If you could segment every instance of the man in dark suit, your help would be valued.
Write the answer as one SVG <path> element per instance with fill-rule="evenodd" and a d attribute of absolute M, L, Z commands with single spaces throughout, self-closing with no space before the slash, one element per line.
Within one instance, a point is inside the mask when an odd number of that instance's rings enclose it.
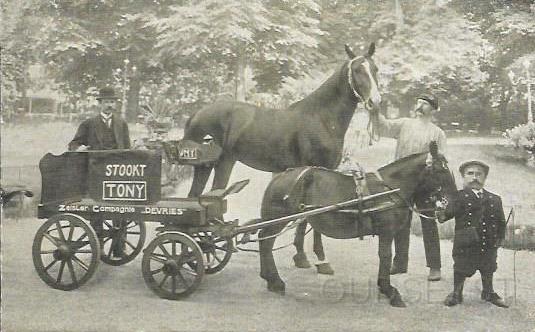
<path fill-rule="evenodd" d="M 116 108 L 117 98 L 112 87 L 104 87 L 99 92 L 98 99 L 100 113 L 94 117 L 86 120 L 81 123 L 73 139 L 68 146 L 68 151 L 98 150 L 125 149 L 130 149 L 130 142 L 128 126 L 124 120 L 114 114 Z"/>
<path fill-rule="evenodd" d="M 79 127 L 73 139 L 68 145 L 68 151 L 100 150 L 125 149 L 130 149 L 130 141 L 128 125 L 120 116 L 115 115 L 117 100 L 114 89 L 110 87 L 103 87 L 99 92 L 97 98 L 99 105 L 99 114 L 82 122 Z M 97 234 L 101 239 L 104 235 L 103 222 L 100 218 L 96 217 L 91 220 L 91 224 Z M 125 248 L 125 243 L 117 240 L 116 244 L 111 254 L 119 258 L 123 256 Z M 121 222 L 113 220 L 113 228 Z"/>
<path fill-rule="evenodd" d="M 454 289 L 445 300 L 446 306 L 452 306 L 462 303 L 463 299 L 462 294 L 465 278 L 471 277 L 478 269 L 481 275 L 483 290 L 481 295 L 482 299 L 500 307 L 508 307 L 493 288 L 493 274 L 497 268 L 497 251 L 505 236 L 506 223 L 501 198 L 483 188 L 489 171 L 489 166 L 480 161 L 469 161 L 462 164 L 459 169 L 463 178 L 464 188 L 458 192 L 456 197 L 443 209 L 437 211 L 438 221 L 443 222 L 455 216 L 455 235 L 453 247 L 454 273 Z"/>

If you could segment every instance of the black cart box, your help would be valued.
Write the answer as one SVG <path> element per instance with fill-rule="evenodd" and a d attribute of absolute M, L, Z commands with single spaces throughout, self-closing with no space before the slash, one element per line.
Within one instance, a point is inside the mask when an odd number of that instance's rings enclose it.
<path fill-rule="evenodd" d="M 42 178 L 42 186 L 41 203 L 45 205 L 79 201 L 83 198 L 90 198 L 96 201 L 114 203 L 145 204 L 157 202 L 161 197 L 161 156 L 159 152 L 147 150 L 111 150 L 107 151 L 69 152 L 57 156 L 50 154 L 45 155 L 40 162 L 40 167 Z"/>

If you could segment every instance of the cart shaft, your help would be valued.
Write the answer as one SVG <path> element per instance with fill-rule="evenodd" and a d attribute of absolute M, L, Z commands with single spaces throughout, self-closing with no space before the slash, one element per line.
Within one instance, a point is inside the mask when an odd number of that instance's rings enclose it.
<path fill-rule="evenodd" d="M 343 208 L 351 206 L 361 202 L 363 202 L 380 197 L 395 194 L 401 190 L 399 188 L 367 196 L 366 197 L 358 198 L 310 210 L 274 219 L 264 221 L 253 224 L 247 221 L 245 226 L 238 226 L 235 230 L 235 235 L 236 235 L 253 231 L 298 219 L 312 216 L 332 211 L 340 210 Z"/>

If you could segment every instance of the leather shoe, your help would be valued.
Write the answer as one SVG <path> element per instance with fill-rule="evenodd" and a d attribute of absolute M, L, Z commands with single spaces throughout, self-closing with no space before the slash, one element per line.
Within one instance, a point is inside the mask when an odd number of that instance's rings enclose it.
<path fill-rule="evenodd" d="M 441 280 L 441 271 L 442 270 L 438 269 L 431 268 L 427 279 L 429 280 L 427 281 L 437 281 Z"/>
<path fill-rule="evenodd" d="M 481 297 L 481 299 L 491 303 L 499 307 L 506 308 L 508 308 L 509 307 L 498 294 L 494 292 L 490 293 L 482 292 Z"/>
<path fill-rule="evenodd" d="M 463 302 L 463 299 L 462 294 L 460 294 L 456 292 L 451 292 L 446 298 L 444 302 L 445 305 L 448 306 L 454 306 Z"/>

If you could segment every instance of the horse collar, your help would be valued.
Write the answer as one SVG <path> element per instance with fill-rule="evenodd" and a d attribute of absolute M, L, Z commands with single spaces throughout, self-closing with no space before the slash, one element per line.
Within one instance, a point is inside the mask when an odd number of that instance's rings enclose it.
<path fill-rule="evenodd" d="M 364 98 L 359 94 L 355 87 L 353 82 L 352 71 L 352 63 L 358 58 L 354 58 L 349 61 L 348 66 L 347 77 L 348 75 L 348 83 L 354 95 L 357 99 L 357 101 L 361 101 L 364 102 Z"/>

